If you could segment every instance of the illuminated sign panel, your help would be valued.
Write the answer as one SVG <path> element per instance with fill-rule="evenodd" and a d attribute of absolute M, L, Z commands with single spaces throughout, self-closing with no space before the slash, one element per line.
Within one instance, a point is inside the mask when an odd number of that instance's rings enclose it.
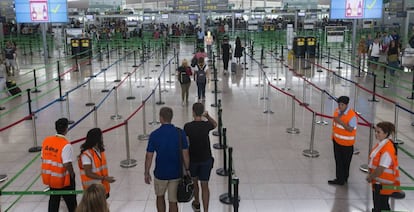
<path fill-rule="evenodd" d="M 382 16 L 383 4 L 383 0 L 331 0 L 330 19 L 366 19 L 381 18 Z"/>
<path fill-rule="evenodd" d="M 67 0 L 15 0 L 16 21 L 19 23 L 38 23 L 45 22 L 60 23 L 64 23 L 68 22 L 67 9 Z"/>

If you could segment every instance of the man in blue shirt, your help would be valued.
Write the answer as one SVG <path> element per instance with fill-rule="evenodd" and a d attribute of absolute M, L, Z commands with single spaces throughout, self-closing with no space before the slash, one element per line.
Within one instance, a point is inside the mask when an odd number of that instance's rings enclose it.
<path fill-rule="evenodd" d="M 201 47 L 199 46 L 204 47 L 204 39 L 205 33 L 203 32 L 201 27 L 200 27 L 197 33 L 197 46 L 199 47 Z"/>
<path fill-rule="evenodd" d="M 189 155 L 187 137 L 184 131 L 175 127 L 171 122 L 173 115 L 172 109 L 168 107 L 164 107 L 160 109 L 159 117 L 161 126 L 150 134 L 145 160 L 145 183 L 149 184 L 152 180 L 150 173 L 150 170 L 154 154 L 156 151 L 155 168 L 153 173 L 154 175 L 154 188 L 156 196 L 156 204 L 158 212 L 166 212 L 165 196 L 165 192 L 168 191 L 169 211 L 172 212 L 178 212 L 177 197 L 177 185 L 182 174 L 179 167 L 183 165 L 180 160 L 180 154 L 182 154 L 186 174 L 190 175 L 189 170 Z M 178 131 L 181 131 L 181 149 L 180 151 L 179 139 L 179 135 Z"/>

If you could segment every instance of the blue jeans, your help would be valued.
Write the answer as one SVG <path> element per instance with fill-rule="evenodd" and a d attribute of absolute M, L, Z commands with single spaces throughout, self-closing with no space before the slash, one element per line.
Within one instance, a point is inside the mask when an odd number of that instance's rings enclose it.
<path fill-rule="evenodd" d="M 206 82 L 197 82 L 197 83 L 198 99 L 200 100 L 201 98 L 205 98 L 205 92 Z"/>

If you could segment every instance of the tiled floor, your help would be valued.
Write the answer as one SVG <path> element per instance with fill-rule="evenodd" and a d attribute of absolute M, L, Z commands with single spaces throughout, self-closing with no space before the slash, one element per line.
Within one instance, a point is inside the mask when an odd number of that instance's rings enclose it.
<path fill-rule="evenodd" d="M 181 127 L 191 119 L 191 106 L 182 106 L 180 99 L 180 88 L 175 77 L 170 75 L 168 61 L 172 58 L 173 46 L 169 50 L 164 62 L 156 55 L 138 68 L 129 81 L 124 73 L 134 71 L 132 55 L 107 69 L 106 74 L 101 73 L 92 79 L 90 84 L 80 85 L 88 80 L 91 73 L 95 75 L 123 56 L 115 51 L 111 53 L 111 59 L 100 62 L 95 58 L 91 65 L 81 65 L 81 72 L 70 72 L 63 77 L 62 94 L 69 92 L 69 101 L 57 101 L 49 106 L 48 104 L 59 98 L 58 83 L 52 79 L 57 76 L 56 63 L 46 69 L 37 69 L 38 84 L 51 81 L 40 88 L 40 93 L 32 93 L 32 111 L 36 112 L 36 121 L 24 121 L 0 133 L 0 174 L 8 174 L 10 180 L 0 183 L 0 187 L 12 181 L 3 191 L 37 191 L 45 188 L 40 179 L 40 159 L 35 157 L 40 153 L 27 153 L 28 149 L 34 145 L 33 122 L 36 126 L 36 138 L 39 145 L 45 136 L 54 134 L 54 121 L 60 117 L 68 115 L 67 110 L 69 104 L 70 118 L 77 123 L 67 135 L 71 141 L 84 137 L 89 129 L 95 127 L 95 119 L 99 128 L 106 129 L 122 124 L 104 134 L 110 173 L 118 180 L 111 185 L 110 209 L 117 212 L 142 211 L 149 212 L 156 211 L 153 185 L 144 184 L 143 165 L 147 141 L 136 139 L 144 133 L 143 121 L 148 134 L 160 125 L 147 125 L 156 120 L 159 108 L 150 94 L 154 89 L 155 101 L 159 101 L 159 88 L 156 84 L 162 65 L 166 64 L 166 72 L 160 77 L 161 100 L 174 110 L 173 124 Z M 332 143 L 330 138 L 331 122 L 326 126 L 316 125 L 312 134 L 312 113 L 295 102 L 295 127 L 300 130 L 300 134 L 288 134 L 285 129 L 292 127 L 292 98 L 271 87 L 255 86 L 264 82 L 257 63 L 247 57 L 248 70 L 239 70 L 237 74 L 222 75 L 222 60 L 217 60 L 219 98 L 222 102 L 223 116 L 223 125 L 227 130 L 227 142 L 233 149 L 233 161 L 235 173 L 240 178 L 240 212 L 273 212 L 278 211 L 311 212 L 371 211 L 372 201 L 370 187 L 365 181 L 365 173 L 359 170 L 360 165 L 366 163 L 369 147 L 369 129 L 361 124 L 358 129 L 358 141 L 356 145 L 362 153 L 353 156 L 348 184 L 344 186 L 329 186 L 326 181 L 335 177 Z M 335 96 L 350 95 L 352 107 L 356 99 L 356 110 L 371 123 L 385 120 L 394 121 L 394 106 L 382 100 L 377 103 L 369 102 L 370 94 L 360 89 L 355 99 L 355 86 L 343 81 L 326 71 L 320 72 L 312 65 L 310 69 L 303 69 L 304 63 L 287 61 L 299 73 L 320 88 Z M 279 62 L 266 55 L 265 64 L 270 67 L 264 69 L 271 84 L 277 88 L 291 88 L 284 91 L 295 95 L 298 101 L 310 103 L 309 108 L 319 113 L 321 106 L 321 92 L 307 84 L 303 93 L 303 80 L 295 75 Z M 210 183 L 211 193 L 210 212 L 233 211 L 232 207 L 221 203 L 218 196 L 227 192 L 227 178 L 216 175 L 214 170 L 223 167 L 223 152 L 214 148 L 213 153 L 216 159 Z M 1 212 L 11 207 L 10 211 L 46 211 L 48 197 L 43 195 L 24 195 L 16 204 L 12 205 L 19 196 L 1 195 Z M 10 112 L 0 111 L 0 127 L 5 127 L 28 115 L 27 96 L 26 92 L 5 105 Z M 399 111 L 398 137 L 405 141 L 404 148 L 414 153 L 412 118 L 408 113 Z M 33 78 L 32 69 L 41 66 L 40 52 L 32 56 L 22 56 L 19 62 L 21 70 L 15 78 L 20 84 Z M 343 64 L 344 69 L 337 71 L 338 75 L 357 81 L 372 90 L 372 78 L 366 75 L 355 79 L 355 71 Z M 406 199 L 393 202 L 394 211 L 414 211 L 414 193 L 406 190 Z M 209 106 L 214 102 L 214 82 L 210 81 L 207 87 L 206 109 L 217 119 L 217 108 Z M 413 159 L 400 152 L 400 166 L 414 175 Z M 191 44 L 180 43 L 179 58 L 190 60 L 193 50 Z M 127 158 L 126 139 L 130 146 L 130 158 L 137 160 L 137 166 L 130 168 L 122 168 L 119 163 Z M 109 94 L 100 92 L 105 87 L 111 89 L 119 83 L 112 82 L 117 78 L 126 79 L 119 87 L 117 103 L 114 91 Z M 310 148 L 310 142 L 314 135 L 313 147 L 320 155 L 314 159 L 302 156 L 302 151 Z M 331 115 L 336 104 L 325 95 L 323 114 Z M 61 60 L 61 72 L 69 70 L 71 60 Z M 191 103 L 196 102 L 196 87 L 194 82 L 191 86 Z M 93 111 L 87 116 L 92 109 L 84 104 L 93 101 L 97 106 L 96 119 Z M 402 185 L 413 186 L 413 182 L 403 174 Z M 190 203 L 179 205 L 181 211 L 192 211 Z M 333 70 L 338 64 L 326 64 L 325 60 L 318 63 Z M 145 100 L 145 121 L 142 108 L 134 113 Z M 24 91 L 33 86 L 31 82 L 21 86 Z M 80 142 L 74 145 L 76 157 L 79 153 Z M 119 114 L 123 118 L 114 121 L 109 117 Z M 128 117 L 128 136 L 123 124 Z M 218 143 L 218 137 L 211 135 L 212 143 Z M 410 78 L 412 73 L 404 73 L 401 78 Z M 79 174 L 77 174 L 77 187 L 81 190 Z M 66 211 L 65 203 L 61 202 L 61 211 Z M 405 107 L 412 108 L 412 104 L 403 103 Z M 171 64 L 171 72 L 175 71 L 175 64 Z M 131 94 L 137 98 L 126 100 Z M 262 113 L 270 109 L 274 114 Z M 21 174 L 23 168 L 28 168 Z"/>

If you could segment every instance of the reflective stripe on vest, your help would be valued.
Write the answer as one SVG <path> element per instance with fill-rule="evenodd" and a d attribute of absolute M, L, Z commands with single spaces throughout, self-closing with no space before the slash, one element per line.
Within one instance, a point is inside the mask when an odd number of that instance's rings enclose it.
<path fill-rule="evenodd" d="M 102 184 L 105 188 L 107 194 L 109 193 L 110 189 L 109 182 L 102 180 L 89 178 L 86 174 L 86 173 L 83 167 L 82 160 L 82 155 L 84 155 L 90 158 L 92 167 L 91 170 L 94 174 L 101 176 L 108 176 L 108 170 L 106 160 L 105 152 L 101 152 L 99 158 L 99 155 L 93 149 L 89 149 L 85 151 L 79 156 L 78 164 L 80 169 L 80 171 L 82 183 L 84 190 L 88 187 L 93 184 Z"/>
<path fill-rule="evenodd" d="M 399 186 L 400 184 L 399 172 L 398 167 L 398 160 L 396 155 L 394 146 L 391 140 L 388 140 L 386 144 L 378 151 L 376 155 L 372 157 L 371 153 L 370 156 L 370 160 L 372 160 L 372 165 L 370 169 L 370 173 L 371 172 L 376 169 L 379 165 L 381 158 L 381 157 L 384 153 L 388 153 L 392 159 L 392 163 L 390 167 L 389 168 L 385 168 L 382 174 L 374 179 L 372 183 L 375 184 L 390 185 Z M 379 194 L 388 195 L 398 191 L 399 190 L 385 190 L 382 189 Z M 375 146 L 373 150 L 376 148 Z"/>
<path fill-rule="evenodd" d="M 70 143 L 62 136 L 56 135 L 58 136 L 50 136 L 46 138 L 43 142 L 42 147 L 42 163 L 41 167 L 42 171 L 41 172 L 43 183 L 47 185 L 52 188 L 63 188 L 70 185 L 70 177 L 69 173 L 63 164 L 62 157 L 62 151 L 65 146 Z"/>
<path fill-rule="evenodd" d="M 355 143 L 356 135 L 356 127 L 354 128 L 352 132 L 347 131 L 343 126 L 339 124 L 334 121 L 332 127 L 333 128 L 332 139 L 337 143 L 343 146 L 351 146 Z M 347 113 L 347 114 L 342 115 L 340 119 L 346 124 L 349 124 L 350 120 L 354 117 L 356 117 L 356 113 L 351 109 L 349 109 Z M 337 117 L 339 114 L 339 109 L 337 108 L 334 113 L 334 117 Z"/>

